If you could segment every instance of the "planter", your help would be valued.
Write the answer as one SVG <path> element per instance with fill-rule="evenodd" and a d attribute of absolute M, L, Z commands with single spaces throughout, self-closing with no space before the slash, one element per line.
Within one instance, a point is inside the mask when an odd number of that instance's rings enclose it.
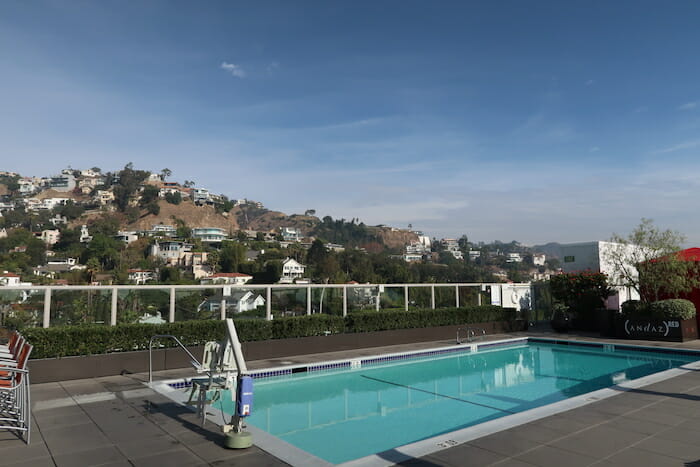
<path fill-rule="evenodd" d="M 689 340 L 693 340 L 698 338 L 698 329 L 695 317 L 686 320 L 682 320 L 674 318 L 667 319 L 643 318 L 628 318 L 620 316 L 615 319 L 615 337 L 628 339 L 682 342 Z"/>
<path fill-rule="evenodd" d="M 601 309 L 596 310 L 596 315 L 598 323 L 598 329 L 602 337 L 615 337 L 615 321 L 618 314 L 618 310 Z"/>
<path fill-rule="evenodd" d="M 490 334 L 527 330 L 527 321 L 517 320 L 513 322 L 472 323 L 461 325 L 381 331 L 361 333 L 351 333 L 249 342 L 242 343 L 244 357 L 249 361 L 263 360 L 302 355 L 421 342 L 455 339 L 458 328 L 470 327 L 481 328 Z M 29 360 L 32 383 L 38 383 L 90 378 L 132 373 L 148 372 L 148 350 L 95 355 Z M 153 371 L 187 368 L 191 367 L 189 358 L 179 347 L 153 350 Z M 195 357 L 201 358 L 203 347 L 188 347 Z"/>
<path fill-rule="evenodd" d="M 555 312 L 551 321 L 550 322 L 552 329 L 559 333 L 568 332 L 571 327 L 571 320 L 568 313 L 564 312 Z"/>

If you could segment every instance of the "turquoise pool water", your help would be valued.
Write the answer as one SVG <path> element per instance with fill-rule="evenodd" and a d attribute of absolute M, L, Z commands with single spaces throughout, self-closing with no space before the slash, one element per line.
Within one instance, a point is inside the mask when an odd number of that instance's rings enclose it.
<path fill-rule="evenodd" d="M 592 347 L 583 347 L 531 342 L 470 353 L 458 353 L 428 359 L 424 358 L 382 364 L 364 365 L 360 368 L 297 374 L 262 379 L 255 382 L 254 409 L 248 423 L 334 464 L 343 462 L 572 397 L 698 360 L 698 356 Z M 231 414 L 231 405 L 223 410 Z"/>

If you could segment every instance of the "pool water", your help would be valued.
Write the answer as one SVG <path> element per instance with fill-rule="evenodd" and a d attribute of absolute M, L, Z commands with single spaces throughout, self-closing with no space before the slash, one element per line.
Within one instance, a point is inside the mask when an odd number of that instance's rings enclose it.
<path fill-rule="evenodd" d="M 464 352 L 428 359 L 424 358 L 324 372 L 302 373 L 263 379 L 255 381 L 253 414 L 246 420 L 251 424 L 297 447 L 332 463 L 340 463 L 414 442 L 621 383 L 697 360 L 697 356 L 591 347 L 569 346 L 531 342 L 470 353 Z M 224 412 L 232 413 L 232 403 L 223 407 Z"/>

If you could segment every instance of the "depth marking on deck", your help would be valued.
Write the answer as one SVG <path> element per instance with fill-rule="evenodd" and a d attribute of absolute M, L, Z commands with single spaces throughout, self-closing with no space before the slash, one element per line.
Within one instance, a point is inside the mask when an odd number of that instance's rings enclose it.
<path fill-rule="evenodd" d="M 515 414 L 516 412 L 491 406 L 486 404 L 483 404 L 463 399 L 448 395 L 442 394 L 432 391 L 430 391 L 406 385 L 364 375 L 360 375 L 361 377 L 383 383 L 406 388 L 417 391 L 437 396 L 454 400 L 491 409 L 506 413 Z"/>

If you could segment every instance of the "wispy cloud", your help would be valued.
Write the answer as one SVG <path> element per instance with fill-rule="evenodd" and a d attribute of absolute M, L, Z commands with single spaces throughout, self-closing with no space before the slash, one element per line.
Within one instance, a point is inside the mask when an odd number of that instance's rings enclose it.
<path fill-rule="evenodd" d="M 594 146 L 589 149 L 590 154 L 591 153 L 592 153 L 600 151 L 600 148 L 598 146 Z"/>
<path fill-rule="evenodd" d="M 691 101 L 693 102 L 688 102 L 681 105 L 676 109 L 680 110 L 690 110 L 694 109 L 698 106 L 698 102 L 696 101 Z"/>
<path fill-rule="evenodd" d="M 272 73 L 275 70 L 280 66 L 278 62 L 274 61 L 267 65 L 266 70 L 268 73 Z"/>
<path fill-rule="evenodd" d="M 587 86 L 590 86 L 595 83 L 595 81 L 591 79 L 590 79 L 585 82 L 586 87 Z"/>
<path fill-rule="evenodd" d="M 652 152 L 655 154 L 665 154 L 688 149 L 695 148 L 700 146 L 700 141 L 689 141 L 681 143 L 672 146 Z"/>
<path fill-rule="evenodd" d="M 244 78 L 246 75 L 245 71 L 238 65 L 230 63 L 224 61 L 220 66 L 220 68 L 228 72 L 233 76 L 240 78 Z"/>
<path fill-rule="evenodd" d="M 640 106 L 635 109 L 634 110 L 635 113 L 643 113 L 648 111 L 649 110 L 647 106 Z"/>

